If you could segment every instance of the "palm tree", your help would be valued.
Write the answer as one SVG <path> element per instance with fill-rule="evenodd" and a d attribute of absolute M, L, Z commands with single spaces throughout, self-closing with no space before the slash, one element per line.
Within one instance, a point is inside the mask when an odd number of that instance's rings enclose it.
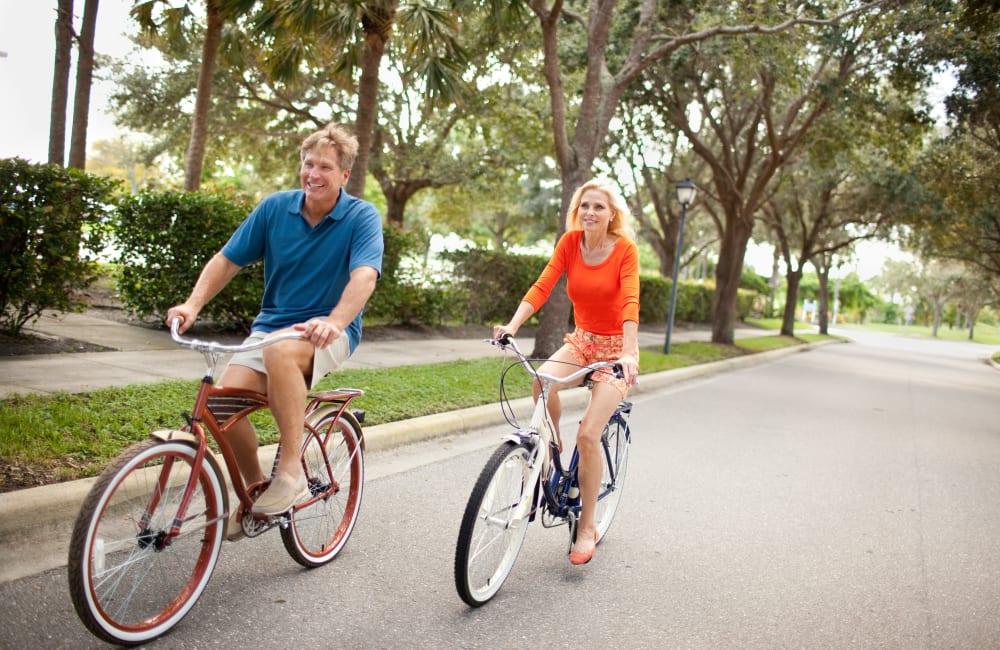
<path fill-rule="evenodd" d="M 99 0 L 86 0 L 81 31 L 78 41 L 79 58 L 77 64 L 70 150 L 68 164 L 70 168 L 84 169 L 86 162 L 86 149 L 90 99 L 92 85 L 94 62 L 94 43 Z"/>
<path fill-rule="evenodd" d="M 205 0 L 206 20 L 202 43 L 202 49 L 185 171 L 184 190 L 197 191 L 200 186 L 205 154 L 212 96 L 212 87 L 223 29 L 227 21 L 249 11 L 255 3 L 251 0 Z M 183 48 L 186 41 L 185 32 L 194 15 L 189 3 L 174 8 L 167 0 L 139 0 L 133 7 L 132 14 L 147 37 L 162 39 L 167 44 L 176 48 Z"/>
<path fill-rule="evenodd" d="M 48 163 L 62 166 L 64 162 L 65 146 L 66 117 L 68 98 L 68 91 L 73 31 L 73 0 L 58 0 L 55 28 L 55 49 L 53 83 L 50 110 L 50 125 Z"/>
<path fill-rule="evenodd" d="M 256 36 L 265 35 L 273 39 L 273 49 L 264 65 L 268 73 L 275 81 L 288 82 L 297 78 L 314 42 L 325 52 L 337 48 L 342 54 L 333 72 L 346 86 L 357 76 L 357 104 L 354 127 L 359 144 L 359 153 L 346 189 L 352 195 L 363 196 L 368 168 L 377 125 L 381 65 L 395 27 L 406 46 L 403 52 L 410 70 L 422 69 L 428 78 L 427 86 L 432 95 L 452 92 L 461 85 L 461 64 L 466 58 L 456 38 L 459 16 L 457 12 L 438 9 L 435 3 L 410 2 L 401 9 L 398 0 L 349 0 L 318 5 L 308 0 L 272 0 L 263 3 L 251 20 Z"/>

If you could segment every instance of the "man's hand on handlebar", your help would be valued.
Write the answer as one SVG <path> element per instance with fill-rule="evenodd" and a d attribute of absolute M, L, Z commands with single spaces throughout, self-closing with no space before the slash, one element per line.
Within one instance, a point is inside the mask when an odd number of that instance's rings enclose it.
<path fill-rule="evenodd" d="M 172 327 L 172 323 L 175 318 L 180 319 L 181 322 L 177 333 L 182 334 L 187 331 L 196 320 L 199 310 L 185 303 L 182 304 L 174 306 L 168 309 L 165 320 L 168 327 Z"/>
<path fill-rule="evenodd" d="M 324 349 L 334 342 L 342 333 L 341 329 L 329 321 L 323 318 L 314 318 L 302 323 L 294 325 L 293 328 L 301 333 L 302 339 L 311 342 L 317 349 Z"/>

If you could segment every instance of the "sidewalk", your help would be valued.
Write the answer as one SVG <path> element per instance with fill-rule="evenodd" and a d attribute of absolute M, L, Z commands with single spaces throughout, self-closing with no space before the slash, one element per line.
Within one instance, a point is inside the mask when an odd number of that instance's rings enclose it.
<path fill-rule="evenodd" d="M 153 382 L 169 378 L 196 379 L 206 370 L 201 355 L 175 345 L 168 333 L 69 313 L 58 318 L 45 317 L 32 326 L 35 331 L 113 347 L 120 351 L 12 357 L 0 357 L 0 396 L 22 393 L 80 392 L 108 386 Z M 10 581 L 65 565 L 72 527 L 81 504 L 95 479 L 91 478 L 0 494 L 0 582 Z M 503 424 L 502 413 L 495 403 L 483 406 L 364 428 L 368 454 L 430 439 L 496 428 Z M 346 367 L 383 367 L 492 356 L 500 353 L 479 339 L 428 339 L 364 342 Z M 805 345 L 643 376 L 631 394 L 648 394 L 685 380 L 769 361 L 779 356 L 804 351 L 813 346 Z M 565 412 L 583 408 L 589 395 L 582 389 L 571 389 L 561 394 Z M 710 340 L 709 330 L 674 330 L 671 341 Z M 663 345 L 664 334 L 650 332 L 640 333 L 640 346 Z M 266 467 L 272 462 L 276 445 L 261 448 L 262 461 Z M 513 401 L 512 406 L 518 412 L 530 410 L 531 398 Z M 737 338 L 768 334 L 757 329 L 737 330 Z"/>
<path fill-rule="evenodd" d="M 0 356 L 0 398 L 26 393 L 85 392 L 105 387 L 155 382 L 167 379 L 199 379 L 206 367 L 201 355 L 174 343 L 167 331 L 135 326 L 75 313 L 53 315 L 49 313 L 27 328 L 31 332 L 73 339 L 112 348 L 117 351 L 46 355 Z M 479 339 L 363 340 L 344 368 L 386 367 L 495 356 L 498 350 Z M 677 329 L 672 332 L 672 342 L 710 339 L 710 331 Z M 640 332 L 640 346 L 663 345 L 665 333 Z M 737 330 L 737 338 L 767 334 L 759 329 Z M 484 339 L 489 331 L 484 327 Z M 195 334 L 194 338 L 206 338 Z"/>

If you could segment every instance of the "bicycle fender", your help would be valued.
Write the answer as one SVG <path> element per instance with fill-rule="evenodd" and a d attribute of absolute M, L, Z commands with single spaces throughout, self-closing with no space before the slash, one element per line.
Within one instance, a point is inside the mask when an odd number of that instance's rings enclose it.
<path fill-rule="evenodd" d="M 150 432 L 150 436 L 163 441 L 180 440 L 193 443 L 197 443 L 197 438 L 189 432 L 178 430 L 163 429 Z"/>
<path fill-rule="evenodd" d="M 527 429 L 522 429 L 510 433 L 504 436 L 503 440 L 512 442 L 516 444 L 522 444 L 529 445 L 533 444 L 533 438 L 536 434 L 532 431 Z"/>
<path fill-rule="evenodd" d="M 347 421 L 357 432 L 360 438 L 360 444 L 363 452 L 366 448 L 366 438 L 362 427 L 360 423 L 361 419 L 356 416 L 353 412 L 346 409 L 347 404 L 331 403 L 322 403 L 306 414 L 305 421 L 309 426 L 315 427 L 322 419 L 331 415 L 338 417 Z"/>

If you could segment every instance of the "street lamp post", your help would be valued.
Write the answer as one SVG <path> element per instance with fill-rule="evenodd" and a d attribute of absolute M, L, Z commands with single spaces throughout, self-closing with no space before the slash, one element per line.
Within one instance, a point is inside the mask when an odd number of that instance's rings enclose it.
<path fill-rule="evenodd" d="M 669 304 L 669 310 L 667 322 L 665 342 L 663 350 L 663 354 L 669 354 L 676 304 L 677 284 L 678 280 L 680 260 L 682 253 L 682 247 L 687 208 L 694 200 L 697 188 L 691 181 L 689 177 L 682 182 L 676 184 L 677 197 L 682 207 L 681 217 L 676 248 Z"/>

